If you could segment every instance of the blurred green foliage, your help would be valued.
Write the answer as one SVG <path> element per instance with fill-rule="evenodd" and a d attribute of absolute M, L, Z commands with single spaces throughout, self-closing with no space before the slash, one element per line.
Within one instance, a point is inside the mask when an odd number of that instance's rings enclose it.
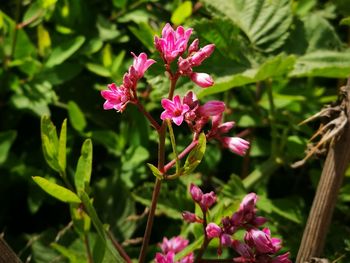
<path fill-rule="evenodd" d="M 318 126 L 298 126 L 297 124 L 337 98 L 338 89 L 350 74 L 349 23 L 350 9 L 346 0 L 325 1 L 309 0 L 204 0 L 200 1 L 122 0 L 99 1 L 95 0 L 14 0 L 1 2 L 0 21 L 0 174 L 0 230 L 23 261 L 30 258 L 30 262 L 87 262 L 84 241 L 88 237 L 95 262 L 114 262 L 118 256 L 100 244 L 107 244 L 104 229 L 109 228 L 133 258 L 137 258 L 145 224 L 144 207 L 150 203 L 154 178 L 146 163 L 155 163 L 157 138 L 144 117 L 131 104 L 123 114 L 102 111 L 103 100 L 98 92 L 112 82 L 121 83 L 122 77 L 132 60 L 131 52 L 147 52 L 152 58 L 159 58 L 153 44 L 153 36 L 159 33 L 166 22 L 193 28 L 203 47 L 206 43 L 216 43 L 216 51 L 200 68 L 214 76 L 215 86 L 202 90 L 186 80 L 180 80 L 176 93 L 183 94 L 189 89 L 194 89 L 202 101 L 214 98 L 224 100 L 228 108 L 225 119 L 236 121 L 236 133 L 242 132 L 251 142 L 252 147 L 248 155 L 242 159 L 209 142 L 202 161 L 195 173 L 163 184 L 149 256 L 151 260 L 162 237 L 183 234 L 196 241 L 187 251 L 199 247 L 202 233 L 197 226 L 184 224 L 181 219 L 181 211 L 195 209 L 187 191 L 190 182 L 200 183 L 205 190 L 216 190 L 220 201 L 211 214 L 213 221 L 233 212 L 237 208 L 241 198 L 249 191 L 256 191 L 260 197 L 258 206 L 262 214 L 270 218 L 269 227 L 283 238 L 285 247 L 295 256 L 321 169 L 323 157 L 310 160 L 303 168 L 293 169 L 289 165 L 303 157 L 307 141 Z M 349 171 L 342 188 L 324 255 L 331 259 L 343 258 L 338 262 L 349 262 L 350 238 Z M 160 101 L 169 84 L 160 62 L 151 67 L 137 90 L 146 108 L 158 119 L 160 112 Z M 179 147 L 185 147 L 190 141 L 187 129 L 175 128 L 176 140 Z M 63 204 L 46 194 L 38 185 L 55 197 L 56 193 L 70 205 Z M 76 203 L 82 201 L 91 218 L 79 209 Z M 66 188 L 62 190 L 63 185 L 76 187 L 78 195 Z M 167 143 L 169 158 L 172 158 L 170 139 Z M 62 128 L 57 131 L 55 125 Z"/>

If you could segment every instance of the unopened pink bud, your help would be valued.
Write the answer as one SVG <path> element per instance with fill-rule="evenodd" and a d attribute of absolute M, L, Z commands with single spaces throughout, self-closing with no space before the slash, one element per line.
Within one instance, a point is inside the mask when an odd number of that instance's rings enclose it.
<path fill-rule="evenodd" d="M 192 71 L 191 66 L 191 65 L 188 59 L 184 59 L 181 57 L 179 57 L 178 62 L 178 68 L 181 74 L 187 74 L 191 72 Z"/>
<path fill-rule="evenodd" d="M 233 152 L 237 154 L 242 156 L 246 154 L 246 152 L 249 147 L 249 142 L 241 138 L 237 137 L 224 137 L 222 138 L 223 146 L 229 149 Z"/>
<path fill-rule="evenodd" d="M 183 99 L 183 104 L 185 104 L 189 106 L 191 110 L 195 108 L 198 104 L 198 100 L 194 92 L 190 91 L 188 92 L 187 92 Z"/>
<path fill-rule="evenodd" d="M 253 253 L 251 249 L 247 244 L 240 242 L 237 240 L 233 240 L 232 245 L 233 243 L 233 247 L 236 251 L 239 254 L 243 257 L 247 259 L 249 259 L 253 257 Z"/>
<path fill-rule="evenodd" d="M 192 197 L 192 199 L 196 202 L 200 202 L 202 199 L 203 193 L 199 187 L 193 184 L 191 184 L 190 187 L 190 193 Z"/>
<path fill-rule="evenodd" d="M 281 255 L 280 255 L 273 259 L 271 263 L 292 263 L 291 259 L 290 261 L 289 258 L 289 252 L 285 253 Z"/>
<path fill-rule="evenodd" d="M 198 110 L 199 114 L 206 116 L 214 116 L 223 113 L 225 109 L 225 105 L 224 102 L 220 101 L 210 101 L 199 107 Z"/>
<path fill-rule="evenodd" d="M 191 223 L 197 222 L 197 216 L 193 213 L 186 211 L 185 210 L 182 214 L 184 220 Z"/>
<path fill-rule="evenodd" d="M 212 238 L 219 237 L 221 234 L 221 228 L 217 225 L 214 223 L 209 223 L 206 228 L 206 233 L 208 238 Z"/>
<path fill-rule="evenodd" d="M 232 245 L 232 239 L 230 235 L 226 234 L 222 234 L 220 238 L 220 240 L 221 244 L 225 247 L 231 247 Z"/>
<path fill-rule="evenodd" d="M 240 210 L 242 210 L 246 213 L 253 212 L 255 210 L 255 206 L 258 199 L 257 195 L 256 194 L 252 192 L 252 193 L 247 194 L 243 199 L 240 204 Z"/>
<path fill-rule="evenodd" d="M 198 51 L 199 47 L 199 40 L 197 39 L 195 39 L 191 44 L 189 47 L 188 52 L 188 54 L 190 54 L 194 52 Z"/>
<path fill-rule="evenodd" d="M 257 227 L 258 227 L 264 224 L 268 221 L 265 217 L 257 216 L 259 217 L 255 217 L 252 222 L 253 225 Z"/>
<path fill-rule="evenodd" d="M 209 193 L 207 193 L 202 196 L 202 201 L 201 199 L 200 204 L 203 210 L 207 210 L 209 208 L 216 202 L 216 198 L 217 198 L 214 192 L 212 191 Z"/>
<path fill-rule="evenodd" d="M 232 122 L 227 122 L 223 123 L 218 126 L 219 133 L 223 134 L 226 133 L 227 133 L 234 127 L 235 123 L 236 122 L 230 121 Z"/>
<path fill-rule="evenodd" d="M 214 83 L 214 82 L 210 75 L 209 75 L 205 73 L 197 73 L 195 72 L 191 74 L 190 75 L 191 80 L 201 87 L 205 88 L 208 87 L 212 86 Z"/>
<path fill-rule="evenodd" d="M 211 45 L 207 45 L 195 53 L 194 54 L 191 58 L 191 62 L 192 66 L 198 66 L 207 58 L 211 55 L 215 48 L 215 45 L 213 44 L 209 44 Z"/>

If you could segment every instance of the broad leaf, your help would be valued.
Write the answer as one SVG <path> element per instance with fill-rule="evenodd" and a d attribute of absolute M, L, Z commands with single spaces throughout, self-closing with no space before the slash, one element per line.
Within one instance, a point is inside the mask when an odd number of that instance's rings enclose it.
<path fill-rule="evenodd" d="M 68 104 L 68 113 L 70 122 L 74 129 L 80 132 L 84 132 L 83 131 L 87 125 L 85 117 L 82 111 L 77 104 L 73 101 L 69 101 Z"/>
<path fill-rule="evenodd" d="M 60 172 L 60 166 L 58 160 L 58 152 L 59 144 L 57 135 L 56 128 L 48 116 L 43 116 L 41 119 L 41 132 L 42 148 L 44 156 L 45 159 L 48 165 L 54 170 L 58 172 Z"/>
<path fill-rule="evenodd" d="M 46 192 L 57 199 L 63 202 L 70 203 L 80 203 L 81 201 L 77 195 L 70 190 L 66 188 L 49 181 L 43 177 L 35 176 L 31 178 Z"/>
<path fill-rule="evenodd" d="M 48 67 L 49 68 L 62 63 L 63 62 L 73 55 L 83 44 L 86 38 L 82 36 L 78 36 L 78 37 L 65 41 L 64 43 L 54 48 L 53 49 L 46 63 L 46 67 Z"/>
<path fill-rule="evenodd" d="M 187 18 L 191 16 L 192 12 L 192 2 L 190 1 L 185 1 L 182 3 L 176 8 L 171 17 L 171 22 L 176 25 L 179 25 L 183 23 L 186 19 Z"/>
<path fill-rule="evenodd" d="M 199 136 L 198 143 L 194 149 L 190 152 L 185 162 L 184 169 L 184 173 L 183 175 L 192 173 L 199 164 L 201 161 L 204 155 L 206 148 L 206 137 L 204 133 L 202 132 Z"/>
<path fill-rule="evenodd" d="M 214 10 L 213 15 L 219 17 L 223 16 L 229 19 L 238 26 L 239 26 L 246 35 L 253 47 L 264 52 L 271 52 L 282 46 L 288 35 L 288 30 L 292 22 L 292 8 L 290 0 L 239 0 L 231 1 L 209 0 L 204 0 L 204 3 Z"/>
<path fill-rule="evenodd" d="M 65 119 L 62 124 L 59 138 L 58 151 L 58 161 L 60 169 L 63 173 L 66 169 L 66 150 L 67 132 L 67 120 Z"/>

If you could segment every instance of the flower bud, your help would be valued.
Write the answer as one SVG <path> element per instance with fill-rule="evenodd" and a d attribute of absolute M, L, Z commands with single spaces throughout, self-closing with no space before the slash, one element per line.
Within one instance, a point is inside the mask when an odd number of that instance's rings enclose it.
<path fill-rule="evenodd" d="M 219 237 L 221 234 L 221 228 L 217 225 L 214 223 L 209 223 L 206 228 L 206 233 L 208 238 L 212 238 Z"/>
<path fill-rule="evenodd" d="M 190 44 L 188 51 L 188 54 L 190 54 L 194 52 L 198 51 L 199 47 L 199 41 L 200 40 L 196 39 Z"/>
<path fill-rule="evenodd" d="M 192 66 L 198 66 L 207 58 L 211 55 L 215 48 L 215 46 L 214 44 L 210 44 L 208 45 L 207 45 L 195 53 L 194 54 L 191 58 L 191 62 Z"/>
<path fill-rule="evenodd" d="M 209 193 L 207 193 L 203 195 L 201 200 L 200 203 L 202 209 L 206 211 L 209 208 L 216 202 L 216 198 L 217 198 L 214 192 L 212 191 Z"/>
<path fill-rule="evenodd" d="M 191 72 L 192 71 L 191 66 L 191 65 L 188 59 L 184 59 L 181 57 L 179 57 L 178 62 L 178 68 L 180 72 L 180 73 L 185 74 L 187 74 Z"/>
<path fill-rule="evenodd" d="M 292 263 L 291 259 L 290 261 L 289 258 L 289 252 L 288 252 L 286 253 L 285 253 L 281 255 L 278 256 L 272 260 L 272 263 Z"/>
<path fill-rule="evenodd" d="M 249 147 L 249 142 L 241 138 L 237 137 L 223 137 L 222 140 L 223 146 L 227 148 L 233 152 L 237 154 L 242 156 L 245 155 L 246 152 Z"/>
<path fill-rule="evenodd" d="M 193 72 L 195 73 L 191 73 L 190 76 L 191 80 L 201 87 L 205 88 L 208 87 L 212 86 L 214 83 L 214 82 L 210 75 L 209 75 L 205 73 L 199 73 Z"/>
<path fill-rule="evenodd" d="M 223 123 L 218 126 L 219 132 L 219 133 L 223 134 L 227 133 L 234 127 L 235 123 L 236 122 L 230 121 L 232 122 L 227 122 Z"/>
<path fill-rule="evenodd" d="M 230 235 L 226 234 L 222 234 L 220 238 L 220 244 L 221 242 L 222 246 L 227 247 L 231 247 L 232 245 L 232 240 Z"/>
<path fill-rule="evenodd" d="M 196 202 L 200 202 L 202 199 L 203 193 L 199 187 L 191 183 L 190 188 L 190 192 L 192 199 Z"/>
<path fill-rule="evenodd" d="M 182 214 L 184 220 L 190 223 L 198 222 L 197 221 L 197 216 L 193 213 L 186 211 L 185 210 Z"/>
<path fill-rule="evenodd" d="M 225 103 L 221 101 L 210 101 L 199 107 L 198 110 L 199 114 L 206 116 L 214 116 L 223 113 L 225 109 Z"/>

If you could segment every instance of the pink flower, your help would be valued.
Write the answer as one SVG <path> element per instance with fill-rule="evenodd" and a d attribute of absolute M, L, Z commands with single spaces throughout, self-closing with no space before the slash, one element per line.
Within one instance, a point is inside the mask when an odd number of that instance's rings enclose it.
<path fill-rule="evenodd" d="M 138 79 L 142 78 L 145 72 L 150 66 L 156 62 L 155 60 L 151 59 L 147 59 L 147 55 L 144 53 L 142 53 L 138 56 L 136 56 L 132 51 L 131 53 L 134 57 L 133 67 L 135 70 L 135 74 L 137 78 Z"/>
<path fill-rule="evenodd" d="M 104 99 L 106 99 L 106 101 L 103 106 L 104 110 L 114 109 L 118 111 L 118 112 L 122 112 L 125 108 L 128 103 L 131 99 L 131 95 L 129 89 L 125 88 L 122 84 L 120 87 L 116 86 L 117 85 L 113 83 L 108 85 L 109 90 L 105 90 L 101 91 L 101 94 Z"/>
<path fill-rule="evenodd" d="M 246 213 L 255 212 L 255 208 L 258 198 L 256 194 L 252 192 L 252 193 L 247 194 L 243 199 L 240 204 L 240 210 L 243 210 L 245 214 Z"/>
<path fill-rule="evenodd" d="M 212 191 L 209 193 L 207 193 L 203 195 L 201 200 L 200 203 L 201 208 L 205 211 L 213 205 L 216 201 L 216 196 L 214 192 Z"/>
<path fill-rule="evenodd" d="M 275 253 L 281 249 L 281 240 L 277 238 L 271 238 L 270 234 L 270 230 L 267 228 L 262 229 L 264 230 L 251 229 L 247 232 L 246 233 L 244 238 L 246 243 L 251 247 L 255 247 L 258 252 L 264 254 L 271 253 L 271 254 Z"/>
<path fill-rule="evenodd" d="M 178 95 L 174 97 L 173 101 L 172 101 L 168 99 L 162 99 L 161 103 L 165 111 L 162 112 L 160 118 L 163 120 L 167 119 L 171 119 L 176 125 L 180 126 L 182 123 L 184 118 L 184 114 L 189 110 L 189 106 L 186 104 L 182 104 L 179 96 Z"/>
<path fill-rule="evenodd" d="M 187 48 L 187 44 L 192 33 L 192 28 L 186 30 L 181 26 L 177 27 L 175 32 L 169 23 L 167 23 L 164 27 L 162 31 L 162 35 L 161 39 L 156 36 L 154 40 L 156 49 L 161 53 L 161 55 L 166 63 L 170 63 L 178 56 L 185 52 Z"/>
<path fill-rule="evenodd" d="M 226 234 L 222 234 L 220 238 L 220 243 L 225 247 L 231 247 L 232 245 L 232 239 L 230 235 Z"/>
<path fill-rule="evenodd" d="M 190 74 L 190 76 L 191 80 L 197 84 L 199 86 L 203 88 L 206 88 L 211 86 L 215 83 L 214 82 L 210 75 L 209 75 L 205 73 L 200 73 L 194 72 Z"/>
<path fill-rule="evenodd" d="M 250 259 L 254 257 L 251 249 L 247 244 L 240 242 L 237 240 L 233 240 L 232 245 L 233 243 L 233 247 L 239 255 L 240 254 L 243 258 L 247 259 Z M 241 262 L 251 262 L 249 261 L 238 261 Z"/>
<path fill-rule="evenodd" d="M 177 263 L 193 263 L 194 261 L 194 255 L 192 252 L 186 256 Z"/>
<path fill-rule="evenodd" d="M 221 139 L 224 147 L 229 149 L 233 152 L 237 154 L 242 156 L 245 155 L 246 152 L 249 147 L 249 142 L 241 138 L 237 137 L 224 137 Z"/>
<path fill-rule="evenodd" d="M 160 253 L 156 253 L 155 262 L 156 263 L 174 263 L 174 261 L 175 253 L 171 251 L 165 254 L 165 255 Z"/>
<path fill-rule="evenodd" d="M 219 237 L 221 234 L 221 228 L 217 225 L 214 223 L 209 223 L 206 228 L 206 233 L 208 237 L 208 238 L 212 238 Z"/>
<path fill-rule="evenodd" d="M 209 116 L 214 116 L 223 113 L 225 109 L 225 103 L 221 101 L 210 101 L 201 106 L 199 106 L 198 111 L 200 115 Z"/>
<path fill-rule="evenodd" d="M 202 199 L 203 193 L 201 189 L 197 186 L 191 183 L 190 188 L 190 192 L 192 199 L 196 202 L 200 202 Z"/>
<path fill-rule="evenodd" d="M 174 252 L 175 254 L 181 251 L 188 245 L 189 241 L 179 236 L 175 237 L 174 237 L 169 240 L 165 237 L 164 236 L 162 244 L 160 244 L 160 247 L 163 253 Z"/>

